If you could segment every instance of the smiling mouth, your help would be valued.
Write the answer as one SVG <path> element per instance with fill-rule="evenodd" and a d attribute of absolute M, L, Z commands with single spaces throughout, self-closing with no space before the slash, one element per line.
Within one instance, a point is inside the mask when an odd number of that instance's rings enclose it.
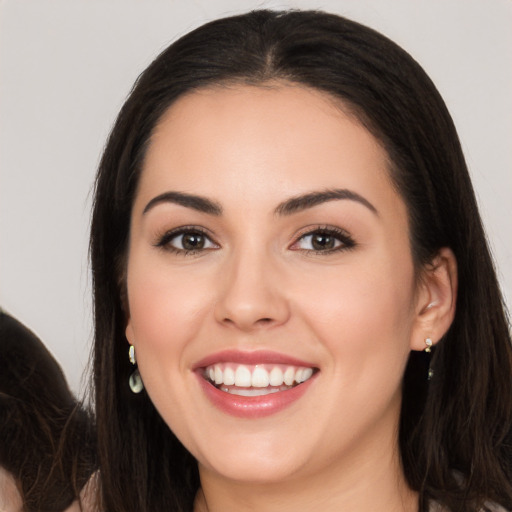
<path fill-rule="evenodd" d="M 209 365 L 203 369 L 202 377 L 221 391 L 235 395 L 248 397 L 261 396 L 289 390 L 309 380 L 316 372 L 317 368 L 278 364 L 262 364 L 250 365 L 227 362 Z"/>

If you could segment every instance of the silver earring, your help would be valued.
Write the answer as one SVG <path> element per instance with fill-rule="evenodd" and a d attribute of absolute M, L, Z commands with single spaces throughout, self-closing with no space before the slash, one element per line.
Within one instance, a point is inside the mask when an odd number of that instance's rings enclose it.
<path fill-rule="evenodd" d="M 135 347 L 132 345 L 130 345 L 129 350 L 129 359 L 132 365 L 134 365 L 136 364 L 135 351 Z"/>
<path fill-rule="evenodd" d="M 425 341 L 426 348 L 423 350 L 428 353 L 432 352 L 431 351 L 431 348 L 433 344 L 432 339 L 430 338 L 426 338 Z"/>
<path fill-rule="evenodd" d="M 132 392 L 136 394 L 140 393 L 144 388 L 143 382 L 138 369 L 135 369 L 129 378 L 129 386 Z M 134 365 L 136 364 L 135 349 L 134 345 L 130 345 L 129 350 L 129 359 L 131 364 Z"/>
<path fill-rule="evenodd" d="M 131 391 L 135 394 L 137 394 L 141 392 L 144 388 L 144 386 L 139 372 L 137 369 L 130 375 L 129 380 L 129 384 Z"/>

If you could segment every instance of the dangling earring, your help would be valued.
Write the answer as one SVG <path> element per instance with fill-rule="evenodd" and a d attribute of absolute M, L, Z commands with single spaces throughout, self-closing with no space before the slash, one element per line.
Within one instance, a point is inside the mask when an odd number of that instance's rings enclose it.
<path fill-rule="evenodd" d="M 135 394 L 137 394 L 141 392 L 144 388 L 144 386 L 139 372 L 137 369 L 130 375 L 129 380 L 129 384 L 131 391 Z"/>
<path fill-rule="evenodd" d="M 425 342 L 426 348 L 425 346 L 424 352 L 428 353 L 429 355 L 430 356 L 431 350 L 433 343 L 431 338 L 427 338 L 426 337 Z M 430 365 L 431 364 L 430 362 L 428 370 L 427 379 L 428 380 L 430 381 L 433 377 L 434 375 L 434 371 Z M 430 361 L 430 357 L 428 357 L 429 362 Z"/>
<path fill-rule="evenodd" d="M 135 369 L 129 378 L 129 385 L 132 392 L 136 394 L 140 393 L 144 388 L 143 382 L 138 369 Z M 134 365 L 136 364 L 135 349 L 134 345 L 130 345 L 129 350 L 129 359 L 131 364 Z"/>

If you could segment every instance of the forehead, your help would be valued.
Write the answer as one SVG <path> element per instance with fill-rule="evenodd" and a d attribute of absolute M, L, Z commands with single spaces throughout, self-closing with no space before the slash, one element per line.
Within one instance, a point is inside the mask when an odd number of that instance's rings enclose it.
<path fill-rule="evenodd" d="M 312 189 L 347 187 L 366 194 L 392 193 L 388 170 L 388 155 L 376 139 L 341 102 L 322 92 L 301 86 L 280 83 L 266 86 L 237 85 L 202 89 L 181 97 L 166 112 L 154 130 L 144 164 L 139 191 L 147 200 L 164 189 L 177 190 L 221 197 L 229 193 L 247 201 L 253 198 L 261 203 L 262 197 L 279 203 L 284 195 L 300 194 Z"/>

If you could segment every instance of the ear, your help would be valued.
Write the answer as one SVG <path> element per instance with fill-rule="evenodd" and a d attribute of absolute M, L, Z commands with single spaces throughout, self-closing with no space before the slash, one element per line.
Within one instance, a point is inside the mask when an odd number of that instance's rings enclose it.
<path fill-rule="evenodd" d="M 452 250 L 448 248 L 441 248 L 431 263 L 425 266 L 419 280 L 415 308 L 415 318 L 411 340 L 411 350 L 421 351 L 426 348 L 425 340 L 429 337 L 434 345 L 441 339 L 448 330 L 454 318 L 455 314 L 457 291 L 457 262 Z"/>
<path fill-rule="evenodd" d="M 134 340 L 135 342 L 135 335 L 134 337 L 133 327 L 131 323 L 131 317 L 128 317 L 125 332 L 126 339 L 127 339 L 130 345 L 135 345 Z"/>

